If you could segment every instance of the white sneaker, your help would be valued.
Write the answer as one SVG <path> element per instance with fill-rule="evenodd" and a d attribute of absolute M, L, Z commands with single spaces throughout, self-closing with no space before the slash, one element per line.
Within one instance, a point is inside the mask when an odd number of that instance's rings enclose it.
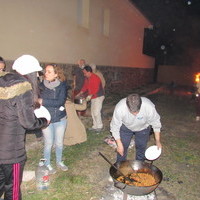
<path fill-rule="evenodd" d="M 113 182 L 113 179 L 110 175 L 108 179 L 109 182 Z"/>
<path fill-rule="evenodd" d="M 48 165 L 46 166 L 49 172 L 49 174 L 55 174 L 56 172 L 56 170 L 51 167 L 53 166 L 50 165 Z"/>
<path fill-rule="evenodd" d="M 58 164 L 57 162 L 57 167 L 63 171 L 67 171 L 68 169 L 68 168 L 63 162 L 59 162 Z"/>

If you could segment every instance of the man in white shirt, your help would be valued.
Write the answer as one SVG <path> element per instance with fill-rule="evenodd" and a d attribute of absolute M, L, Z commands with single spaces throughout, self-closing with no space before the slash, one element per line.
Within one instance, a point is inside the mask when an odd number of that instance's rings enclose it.
<path fill-rule="evenodd" d="M 136 160 L 145 161 L 145 152 L 149 138 L 150 132 L 152 127 L 154 131 L 156 145 L 161 148 L 160 136 L 160 132 L 161 126 L 160 117 L 155 108 L 155 105 L 148 99 L 144 97 L 141 97 L 137 94 L 132 94 L 125 98 L 119 101 L 115 108 L 110 126 L 111 128 L 111 132 L 116 141 L 117 145 L 117 163 L 126 160 L 127 155 L 127 151 L 131 141 L 132 136 L 135 135 L 136 156 Z"/>

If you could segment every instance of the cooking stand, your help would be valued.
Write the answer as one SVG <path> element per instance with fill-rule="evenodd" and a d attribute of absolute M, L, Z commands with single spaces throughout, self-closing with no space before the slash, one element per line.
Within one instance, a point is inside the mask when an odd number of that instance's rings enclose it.
<path fill-rule="evenodd" d="M 128 198 L 128 194 L 125 192 L 123 192 L 123 200 L 127 200 Z M 155 196 L 154 200 L 158 200 L 157 195 L 155 190 L 153 191 L 154 193 L 154 198 Z M 147 199 L 148 200 L 148 196 Z"/>

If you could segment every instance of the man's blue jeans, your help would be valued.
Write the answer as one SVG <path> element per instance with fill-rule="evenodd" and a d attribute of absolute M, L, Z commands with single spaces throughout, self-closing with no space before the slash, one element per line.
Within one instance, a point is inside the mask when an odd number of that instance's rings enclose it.
<path fill-rule="evenodd" d="M 67 120 L 65 119 L 61 119 L 61 121 L 53 123 L 50 123 L 48 127 L 44 129 L 43 128 L 44 144 L 44 157 L 46 160 L 45 164 L 48 165 L 50 164 L 52 146 L 55 145 L 56 159 L 56 161 L 57 163 L 62 161 L 63 143 L 65 131 L 67 124 Z"/>
<path fill-rule="evenodd" d="M 122 125 L 120 129 L 120 135 L 122 143 L 124 147 L 124 154 L 122 157 L 118 152 L 117 155 L 117 162 L 125 161 L 127 157 L 127 154 L 128 148 L 130 144 L 131 140 L 133 136 L 134 134 L 135 136 L 135 140 L 136 156 L 136 160 L 139 160 L 144 161 L 145 159 L 145 152 L 149 138 L 151 128 L 149 127 L 145 129 L 140 131 L 136 131 L 134 132 L 129 129 L 123 124 Z"/>

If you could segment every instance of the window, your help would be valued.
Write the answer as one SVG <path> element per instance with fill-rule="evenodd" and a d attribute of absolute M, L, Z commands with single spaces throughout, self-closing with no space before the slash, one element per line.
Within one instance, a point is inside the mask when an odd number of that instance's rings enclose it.
<path fill-rule="evenodd" d="M 109 36 L 110 21 L 110 10 L 106 8 L 106 9 L 103 10 L 103 35 L 108 36 Z"/>
<path fill-rule="evenodd" d="M 78 12 L 78 24 L 83 27 L 85 28 L 89 28 L 89 14 L 90 4 L 90 0 L 77 0 L 78 10 L 77 8 Z"/>

